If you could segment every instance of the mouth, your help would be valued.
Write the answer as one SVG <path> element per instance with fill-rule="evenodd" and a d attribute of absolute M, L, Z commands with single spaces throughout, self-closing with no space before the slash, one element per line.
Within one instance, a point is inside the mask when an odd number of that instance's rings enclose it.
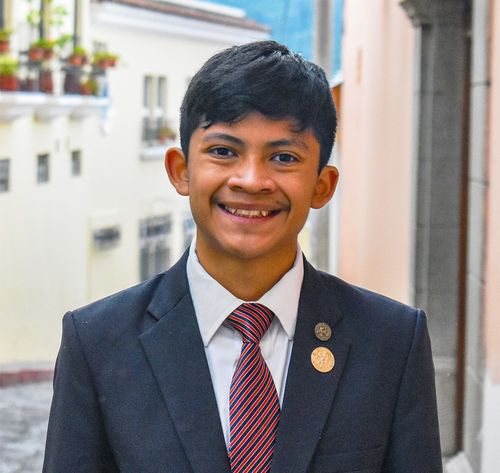
<path fill-rule="evenodd" d="M 243 209 L 231 207 L 223 204 L 219 204 L 219 207 L 223 210 L 235 216 L 240 217 L 252 219 L 269 217 L 278 214 L 280 210 L 256 209 Z"/>

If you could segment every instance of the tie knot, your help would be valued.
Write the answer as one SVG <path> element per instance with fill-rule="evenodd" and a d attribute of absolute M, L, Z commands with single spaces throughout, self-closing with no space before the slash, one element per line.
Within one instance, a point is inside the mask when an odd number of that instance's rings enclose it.
<path fill-rule="evenodd" d="M 262 304 L 254 303 L 244 303 L 234 310 L 227 318 L 228 323 L 235 329 L 241 333 L 244 343 L 253 343 L 258 344 L 260 340 L 269 327 L 272 321 L 274 315 L 272 311 Z"/>

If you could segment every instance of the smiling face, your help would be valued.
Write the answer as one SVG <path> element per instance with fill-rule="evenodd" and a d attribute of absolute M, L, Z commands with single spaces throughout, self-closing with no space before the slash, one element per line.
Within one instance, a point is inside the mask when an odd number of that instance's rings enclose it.
<path fill-rule="evenodd" d="M 273 120 L 254 113 L 233 124 L 217 123 L 207 128 L 198 128 L 191 136 L 187 169 L 181 150 L 172 148 L 167 152 L 166 165 L 170 179 L 180 194 L 189 196 L 192 213 L 197 226 L 197 254 L 203 265 L 222 264 L 229 259 L 242 262 L 263 259 L 269 265 L 293 262 L 296 253 L 297 237 L 305 222 L 310 208 L 319 208 L 326 204 L 333 194 L 338 175 L 335 168 L 327 166 L 318 174 L 320 150 L 319 143 L 310 131 L 295 132 L 291 120 Z"/>

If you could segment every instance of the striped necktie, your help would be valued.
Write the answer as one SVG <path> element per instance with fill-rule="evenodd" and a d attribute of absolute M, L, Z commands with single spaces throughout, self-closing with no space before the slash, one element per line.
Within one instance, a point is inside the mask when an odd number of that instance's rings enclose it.
<path fill-rule="evenodd" d="M 263 305 L 255 303 L 244 303 L 233 311 L 227 319 L 228 323 L 241 334 L 243 341 L 241 353 L 231 384 L 229 402 L 230 435 L 229 454 L 232 473 L 268 473 L 270 469 L 280 414 L 279 400 L 271 374 L 267 365 L 262 356 L 259 345 L 260 340 L 269 327 L 274 316 L 273 312 Z"/>

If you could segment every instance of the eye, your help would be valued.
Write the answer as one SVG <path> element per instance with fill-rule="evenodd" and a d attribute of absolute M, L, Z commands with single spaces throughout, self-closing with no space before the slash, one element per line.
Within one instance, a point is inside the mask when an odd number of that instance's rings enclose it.
<path fill-rule="evenodd" d="M 285 164 L 294 163 L 298 161 L 298 159 L 294 156 L 288 153 L 280 153 L 273 156 L 272 159 L 274 161 Z"/>
<path fill-rule="evenodd" d="M 231 157 L 236 156 L 236 153 L 230 149 L 226 147 L 219 146 L 210 149 L 210 153 L 216 156 L 217 157 Z"/>

